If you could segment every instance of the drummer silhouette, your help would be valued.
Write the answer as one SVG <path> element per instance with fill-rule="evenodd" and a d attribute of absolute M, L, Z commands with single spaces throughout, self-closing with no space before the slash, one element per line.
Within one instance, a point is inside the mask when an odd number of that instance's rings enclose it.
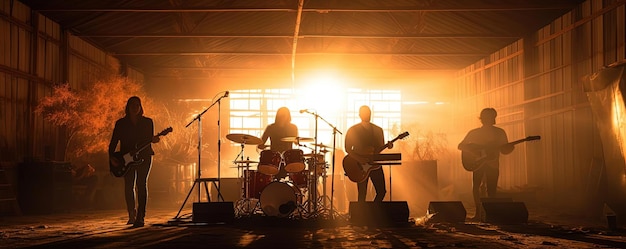
<path fill-rule="evenodd" d="M 277 110 L 274 123 L 268 125 L 264 131 L 261 138 L 262 142 L 257 147 L 262 150 L 266 148 L 266 143 L 269 138 L 270 142 L 270 152 L 265 153 L 274 163 L 275 165 L 276 158 L 276 153 L 282 153 L 293 148 L 294 141 L 284 141 L 284 138 L 293 137 L 298 137 L 298 130 L 297 126 L 291 123 L 292 118 L 291 117 L 290 110 L 286 107 L 281 107 Z M 279 165 L 276 165 L 278 171 L 274 176 L 275 180 L 279 180 L 287 176 L 287 172 L 284 167 L 280 167 Z M 259 167 L 260 167 L 259 171 L 264 171 L 262 164 L 267 165 L 260 161 Z M 261 151 L 261 161 L 264 161 L 264 151 Z M 280 154 L 278 154 L 278 159 L 280 159 Z"/>

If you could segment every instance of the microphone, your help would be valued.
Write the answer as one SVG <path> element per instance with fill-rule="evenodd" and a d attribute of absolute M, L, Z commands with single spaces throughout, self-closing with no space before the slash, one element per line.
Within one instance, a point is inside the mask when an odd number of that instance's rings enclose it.
<path fill-rule="evenodd" d="M 223 97 L 228 97 L 229 95 L 229 91 L 226 91 Z"/>
<path fill-rule="evenodd" d="M 307 109 L 303 109 L 298 112 L 300 113 L 305 113 L 305 112 L 309 113 L 311 112 Z"/>

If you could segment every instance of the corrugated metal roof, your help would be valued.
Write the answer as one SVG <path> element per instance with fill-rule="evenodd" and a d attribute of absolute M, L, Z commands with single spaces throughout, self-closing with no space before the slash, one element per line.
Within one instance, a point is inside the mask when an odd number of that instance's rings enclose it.
<path fill-rule="evenodd" d="M 206 0 L 164 1 L 124 0 L 113 1 L 55 0 L 21 0 L 26 4 L 100 47 L 149 75 L 157 77 L 203 77 L 219 75 L 230 75 L 285 76 L 284 72 L 292 70 L 293 45 L 297 45 L 295 50 L 296 70 L 306 70 L 317 65 L 330 63 L 355 72 L 406 70 L 410 71 L 437 70 L 458 70 L 521 38 L 545 25 L 578 5 L 582 0 L 497 0 L 403 0 L 385 1 L 363 0 L 304 0 L 301 21 L 297 23 L 298 1 L 265 0 L 211 1 Z M 296 27 L 299 31 L 298 39 L 294 40 Z"/>

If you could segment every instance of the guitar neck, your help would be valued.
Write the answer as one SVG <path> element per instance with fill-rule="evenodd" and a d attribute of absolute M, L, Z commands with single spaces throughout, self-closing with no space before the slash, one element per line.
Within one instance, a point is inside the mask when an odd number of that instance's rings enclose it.
<path fill-rule="evenodd" d="M 136 154 L 139 153 L 145 149 L 150 145 L 150 143 L 146 143 L 148 144 L 145 144 L 138 148 L 136 152 L 135 152 Z"/>
<path fill-rule="evenodd" d="M 394 138 L 394 139 L 388 142 L 382 146 L 377 150 L 375 154 L 380 154 L 380 152 L 381 152 L 388 147 L 388 145 L 393 143 L 399 139 L 400 138 Z"/>
<path fill-rule="evenodd" d="M 142 151 L 147 148 L 148 148 L 148 146 L 152 143 L 151 139 L 150 141 L 146 142 L 140 146 L 138 148 L 135 153 L 136 154 L 140 153 Z M 153 138 L 156 137 L 162 136 L 160 135 L 156 135 L 154 136 L 153 137 Z"/>
<path fill-rule="evenodd" d="M 523 142 L 530 141 L 530 139 L 526 138 L 522 139 L 521 139 L 511 142 L 509 142 L 508 145 L 515 145 Z"/>

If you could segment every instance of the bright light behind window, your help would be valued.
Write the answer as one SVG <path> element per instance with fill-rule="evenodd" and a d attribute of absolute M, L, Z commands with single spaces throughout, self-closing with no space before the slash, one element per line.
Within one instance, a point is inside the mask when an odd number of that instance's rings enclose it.
<path fill-rule="evenodd" d="M 303 109 L 313 109 L 320 113 L 325 113 L 328 115 L 335 115 L 338 113 L 344 112 L 344 102 L 346 99 L 345 91 L 342 80 L 333 74 L 322 74 L 318 75 L 312 75 L 303 82 L 299 96 L 299 102 Z"/>
<path fill-rule="evenodd" d="M 281 107 L 286 107 L 291 111 L 292 121 L 298 128 L 300 137 L 318 138 L 316 142 L 332 146 L 334 137 L 338 149 L 343 149 L 343 137 L 339 134 L 333 135 L 333 126 L 343 133 L 352 125 L 359 122 L 358 109 L 361 105 L 368 105 L 372 108 L 373 114 L 372 121 L 384 128 L 386 138 L 394 125 L 400 127 L 402 98 L 399 90 L 346 89 L 346 85 L 352 85 L 348 79 L 330 71 L 318 71 L 308 75 L 301 75 L 295 89 L 267 89 L 239 90 L 231 91 L 230 98 L 230 124 L 229 133 L 244 133 L 260 137 L 266 126 L 274 122 L 276 111 Z M 305 154 L 310 152 L 305 149 Z"/>

